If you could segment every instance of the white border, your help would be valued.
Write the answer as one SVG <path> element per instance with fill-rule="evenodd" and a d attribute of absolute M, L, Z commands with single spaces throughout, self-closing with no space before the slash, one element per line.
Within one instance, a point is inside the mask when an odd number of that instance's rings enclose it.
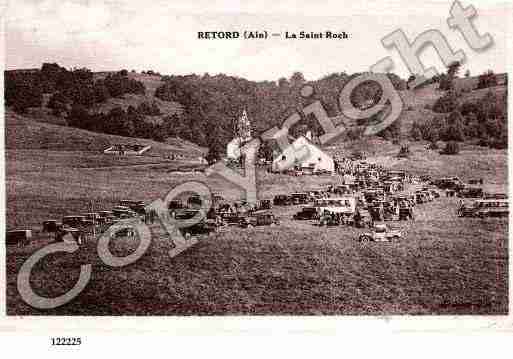
<path fill-rule="evenodd" d="M 293 334 L 300 336 L 317 334 L 332 335 L 341 333 L 354 335 L 365 334 L 367 346 L 373 347 L 369 334 L 398 333 L 404 332 L 471 333 L 510 332 L 513 327 L 511 312 L 509 316 L 390 316 L 386 317 L 370 316 L 299 316 L 185 317 L 14 317 L 3 316 L 0 321 L 0 332 L 2 336 L 7 333 L 29 333 L 42 335 L 46 337 L 63 333 L 70 337 L 73 333 L 106 334 L 141 334 L 145 333 L 181 335 L 244 334 L 267 337 L 276 335 Z M 0 145 L 3 155 L 1 160 L 3 169 L 0 174 L 2 206 L 5 206 L 5 188 L 4 111 L 3 95 L 0 104 L 1 117 L 0 124 L 1 130 Z M 275 7 L 267 5 L 256 5 L 253 1 L 250 7 L 254 9 L 266 9 L 261 12 L 269 13 L 276 9 L 276 13 L 288 12 L 296 13 L 301 11 L 301 7 L 279 4 Z M 2 262 L 0 266 L 0 298 L 5 298 L 5 239 L 0 246 Z M 330 2 L 331 8 L 315 2 L 316 16 L 321 8 L 324 14 L 329 14 L 333 7 L 347 11 L 341 1 Z M 512 24 L 510 20 L 508 32 L 509 40 L 507 42 L 509 60 L 513 49 Z M 512 263 L 510 254 L 509 267 L 509 287 L 510 309 L 512 297 L 511 274 Z M 232 11 L 243 11 L 239 3 L 231 1 L 227 3 Z M 476 6 L 503 3 L 494 1 L 475 1 L 469 1 Z M 4 24 L 2 19 L 0 34 L 0 41 L 4 45 Z M 5 313 L 5 299 L 0 301 L 0 313 Z M 0 52 L 0 64 L 4 65 L 5 45 L 4 50 Z M 5 234 L 5 220 L 0 222 L 0 230 Z M 508 102 L 512 103 L 511 81 L 510 81 Z M 191 4 L 186 6 L 201 11 L 202 5 L 195 6 Z M 513 168 L 509 162 L 509 178 L 513 178 Z M 513 65 L 510 60 L 507 74 L 512 74 Z M 510 128 L 509 135 L 509 143 L 513 144 L 513 134 Z M 412 355 L 423 357 L 421 348 Z M 1 86 L 3 91 L 3 70 L 1 76 Z M 251 348 L 247 348 L 249 352 L 246 356 L 251 356 Z M 510 179 L 510 197 L 512 187 Z M 349 343 L 340 343 L 341 347 Z M 290 4 L 298 2 L 286 1 Z M 373 2 L 366 4 L 371 7 Z M 428 348 L 430 343 L 424 343 Z M 313 8 L 310 1 L 309 8 Z M 301 341 L 295 343 L 300 346 Z"/>

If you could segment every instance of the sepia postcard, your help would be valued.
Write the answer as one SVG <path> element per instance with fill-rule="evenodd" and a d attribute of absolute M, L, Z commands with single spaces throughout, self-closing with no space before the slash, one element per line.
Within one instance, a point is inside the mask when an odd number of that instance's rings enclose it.
<path fill-rule="evenodd" d="M 53 346 L 81 346 L 84 337 L 62 334 L 69 330 L 179 330 L 259 330 L 276 325 L 286 330 L 331 331 L 345 325 L 359 331 L 369 327 L 392 331 L 447 330 L 511 330 L 509 241 L 508 86 L 511 57 L 513 6 L 509 2 L 466 0 L 349 2 L 345 1 L 224 2 L 200 1 L 16 0 L 2 6 L 3 75 L 3 216 L 1 332 L 43 330 Z"/>

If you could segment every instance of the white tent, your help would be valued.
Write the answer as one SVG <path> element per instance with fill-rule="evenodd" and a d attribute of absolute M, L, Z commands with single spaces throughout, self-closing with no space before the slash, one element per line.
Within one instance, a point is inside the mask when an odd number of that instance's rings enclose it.
<path fill-rule="evenodd" d="M 288 169 L 292 169 L 296 166 L 304 168 L 307 167 L 311 168 L 315 171 L 325 170 L 326 171 L 334 172 L 334 162 L 331 156 L 324 152 L 304 136 L 300 136 L 286 149 L 275 158 L 272 164 L 272 170 L 276 172 L 282 171 Z"/>

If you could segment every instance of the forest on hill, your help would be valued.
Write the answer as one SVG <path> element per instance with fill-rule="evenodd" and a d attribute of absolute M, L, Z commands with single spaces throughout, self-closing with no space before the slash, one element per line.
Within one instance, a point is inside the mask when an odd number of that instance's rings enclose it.
<path fill-rule="evenodd" d="M 159 76 L 160 84 L 150 96 L 143 82 L 135 79 L 134 73 L 126 70 L 109 73 L 104 77 L 96 78 L 91 70 L 82 68 L 68 70 L 56 64 L 44 63 L 41 69 L 26 71 L 5 71 L 5 93 L 6 105 L 21 114 L 31 108 L 45 106 L 56 116 L 65 119 L 67 125 L 97 132 L 164 141 L 170 137 L 178 137 L 211 149 L 215 158 L 224 153 L 224 146 L 235 136 L 235 123 L 246 109 L 255 136 L 274 126 L 279 126 L 290 115 L 297 112 L 302 120 L 291 129 L 291 135 L 296 136 L 308 130 L 313 132 L 314 137 L 322 135 L 322 128 L 312 115 L 303 116 L 301 109 L 313 101 L 320 100 L 331 117 L 340 113 L 338 102 L 340 92 L 348 82 L 361 74 L 334 73 L 313 81 L 307 81 L 301 72 L 294 72 L 290 78 L 281 78 L 276 81 L 250 81 L 243 78 L 219 74 Z M 501 148 L 507 146 L 507 94 L 500 96 L 491 91 L 497 84 L 496 76 L 490 71 L 480 76 L 476 88 L 490 88 L 490 93 L 484 98 L 460 103 L 458 90 L 452 84 L 458 76 L 459 64 L 450 64 L 446 73 L 429 80 L 427 84 L 437 84 L 440 97 L 430 109 L 434 115 L 414 125 L 409 134 L 410 139 L 431 141 L 444 140 L 463 141 L 469 139 L 479 139 L 483 145 Z M 366 81 L 355 88 L 350 99 L 354 106 L 377 103 L 382 95 L 382 90 L 378 82 Z M 95 110 L 95 105 L 105 103 L 112 99 L 123 99 L 126 95 L 141 96 L 144 100 L 137 105 L 131 105 L 124 108 L 115 106 L 105 113 Z M 415 96 L 414 90 L 409 89 L 409 85 L 414 79 L 413 75 L 407 81 L 394 74 L 387 74 L 395 89 L 403 93 L 410 92 Z M 396 122 L 378 135 L 388 140 L 398 141 L 401 135 L 401 120 Z M 164 103 L 171 102 L 180 104 L 184 110 L 180 113 L 164 114 L 152 98 Z M 315 89 L 313 95 L 307 98 L 301 97 L 301 89 L 307 83 Z M 358 138 L 359 131 L 347 131 L 347 136 L 351 139 Z M 160 116 L 157 122 L 151 120 L 153 116 Z M 45 93 L 48 97 L 48 102 L 43 101 Z M 358 125 L 365 126 L 365 121 Z"/>

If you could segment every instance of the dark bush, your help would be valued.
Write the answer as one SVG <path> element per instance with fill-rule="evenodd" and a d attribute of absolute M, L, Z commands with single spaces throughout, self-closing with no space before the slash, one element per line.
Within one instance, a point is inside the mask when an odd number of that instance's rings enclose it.
<path fill-rule="evenodd" d="M 450 91 L 438 99 L 433 106 L 433 111 L 439 113 L 449 113 L 457 109 L 458 106 L 457 99 L 454 92 Z"/>
<path fill-rule="evenodd" d="M 436 141 L 433 141 L 429 143 L 428 148 L 428 149 L 433 150 L 437 150 L 439 149 L 438 145 Z"/>
<path fill-rule="evenodd" d="M 406 158 L 410 156 L 411 154 L 410 149 L 408 145 L 402 145 L 397 155 L 397 157 L 402 158 Z"/>
<path fill-rule="evenodd" d="M 480 75 L 479 78 L 477 88 L 480 89 L 490 87 L 497 86 L 498 80 L 497 82 L 497 77 L 494 73 L 493 71 L 489 70 L 488 71 Z"/>
<path fill-rule="evenodd" d="M 12 106 L 15 112 L 24 113 L 31 107 L 39 107 L 42 105 L 43 91 L 40 78 L 37 73 L 27 73 L 6 71 L 4 79 L 4 95 L 6 106 Z"/>

